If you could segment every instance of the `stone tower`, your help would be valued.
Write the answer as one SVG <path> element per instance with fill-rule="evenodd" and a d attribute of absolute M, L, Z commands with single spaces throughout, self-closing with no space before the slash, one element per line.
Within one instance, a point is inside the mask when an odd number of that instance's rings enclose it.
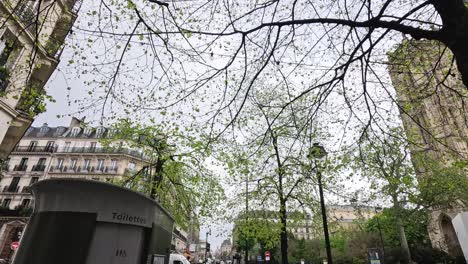
<path fill-rule="evenodd" d="M 34 1 L 28 0 L 1 0 L 0 5 L 0 161 L 4 160 L 18 142 L 32 122 L 36 114 L 44 110 L 43 102 L 45 95 L 43 87 L 57 66 L 59 62 L 64 40 L 77 16 L 77 12 L 81 4 L 81 0 Z"/>
<path fill-rule="evenodd" d="M 397 98 L 400 108 L 400 113 L 408 139 L 411 143 L 411 152 L 414 165 L 419 178 L 427 176 L 432 172 L 414 159 L 418 158 L 433 161 L 439 166 L 449 166 L 457 162 L 467 163 L 468 159 L 468 89 L 463 85 L 452 54 L 443 44 L 432 41 L 423 41 L 405 40 L 389 55 L 390 65 L 389 69 L 392 82 L 397 94 Z M 438 208 L 431 208 L 429 234 L 433 246 L 456 256 L 462 253 L 451 222 L 457 213 L 468 210 L 467 205 L 461 204 L 457 206 Z"/>

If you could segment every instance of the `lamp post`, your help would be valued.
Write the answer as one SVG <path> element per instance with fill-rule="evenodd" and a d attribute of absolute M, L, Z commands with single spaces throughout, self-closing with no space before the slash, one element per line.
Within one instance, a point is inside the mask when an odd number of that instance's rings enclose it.
<path fill-rule="evenodd" d="M 314 143 L 312 147 L 310 148 L 307 156 L 309 159 L 314 161 L 318 181 L 321 209 L 322 218 L 324 233 L 326 247 L 327 261 L 328 264 L 332 264 L 332 258 L 330 242 L 328 228 L 328 224 L 327 220 L 326 209 L 324 200 L 322 184 L 322 175 L 317 161 L 326 158 L 327 153 L 323 146 L 318 143 Z"/>
<path fill-rule="evenodd" d="M 248 190 L 248 180 L 249 176 L 247 172 L 246 177 L 246 186 L 245 184 L 246 192 L 245 208 L 246 218 L 246 226 L 248 226 Z M 248 254 L 249 248 L 248 238 L 249 237 L 245 236 L 246 249 L 245 250 L 245 264 L 248 264 L 249 260 L 249 258 Z"/>
<path fill-rule="evenodd" d="M 385 263 L 385 249 L 383 237 L 380 222 L 378 215 L 377 218 L 376 216 L 378 226 L 380 239 L 382 248 L 382 260 L 383 264 Z M 376 213 L 379 211 L 383 210 L 382 209 L 381 207 L 375 207 L 374 209 Z"/>
<path fill-rule="evenodd" d="M 206 232 L 205 248 L 204 262 L 207 263 L 207 259 L 208 245 L 208 235 L 211 235 L 211 230 L 210 230 Z"/>

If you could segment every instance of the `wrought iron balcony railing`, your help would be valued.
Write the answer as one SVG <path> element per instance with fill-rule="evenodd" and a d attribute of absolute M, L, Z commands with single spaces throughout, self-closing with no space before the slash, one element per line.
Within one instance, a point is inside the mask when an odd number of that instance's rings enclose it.
<path fill-rule="evenodd" d="M 44 171 L 46 166 L 42 164 L 38 164 L 33 166 L 31 171 Z"/>
<path fill-rule="evenodd" d="M 58 153 L 86 153 L 107 154 L 124 154 L 144 159 L 147 157 L 141 152 L 136 150 L 132 150 L 127 148 L 107 148 L 99 147 L 101 148 L 95 147 L 72 147 L 74 148 L 69 147 L 65 147 L 63 148 L 59 148 L 55 151 Z"/>
<path fill-rule="evenodd" d="M 17 193 L 19 189 L 19 186 L 17 185 L 6 185 L 8 186 L 4 186 L 3 191 L 3 192 L 10 193 Z"/>
<path fill-rule="evenodd" d="M 28 167 L 27 164 L 23 164 L 21 165 L 15 165 L 13 171 L 26 171 L 27 167 Z"/>
<path fill-rule="evenodd" d="M 22 193 L 27 193 L 31 194 L 32 192 L 31 191 L 31 187 L 29 186 L 24 186 L 21 192 Z"/>
<path fill-rule="evenodd" d="M 48 153 L 55 152 L 57 148 L 56 146 L 18 146 L 12 151 L 15 152 L 21 152 L 26 153 L 31 152 L 36 153 L 40 152 L 44 152 Z"/>

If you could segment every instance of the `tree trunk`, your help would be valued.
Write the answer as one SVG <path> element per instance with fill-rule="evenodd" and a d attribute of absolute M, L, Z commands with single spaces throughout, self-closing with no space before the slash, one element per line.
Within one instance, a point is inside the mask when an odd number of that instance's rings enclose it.
<path fill-rule="evenodd" d="M 468 88 L 468 49 L 465 47 L 468 47 L 468 9 L 465 5 L 464 0 L 434 0 L 431 2 L 441 17 L 443 26 L 441 30 L 441 37 L 440 41 L 450 48 L 453 53 L 456 60 L 457 68 L 461 75 L 464 85 Z"/>
<path fill-rule="evenodd" d="M 282 199 L 281 198 L 280 205 L 280 214 L 281 232 L 280 236 L 281 252 L 281 258 L 282 264 L 288 264 L 288 248 L 287 227 L 287 221 L 286 202 Z"/>
<path fill-rule="evenodd" d="M 392 196 L 393 203 L 393 207 L 395 212 L 396 219 L 396 223 L 399 233 L 399 237 L 401 250 L 404 258 L 403 263 L 410 263 L 411 261 L 411 255 L 410 251 L 405 232 L 405 230 L 401 216 L 401 208 L 398 199 L 396 195 Z"/>
<path fill-rule="evenodd" d="M 399 216 L 397 219 L 397 225 L 398 227 L 400 240 L 401 248 L 405 258 L 404 263 L 410 263 L 411 261 L 411 255 L 407 240 L 405 232 L 405 230 L 402 219 Z"/>

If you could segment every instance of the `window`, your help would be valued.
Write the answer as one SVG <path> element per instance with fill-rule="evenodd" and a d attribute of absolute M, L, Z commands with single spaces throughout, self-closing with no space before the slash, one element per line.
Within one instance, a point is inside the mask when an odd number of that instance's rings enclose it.
<path fill-rule="evenodd" d="M 37 182 L 38 182 L 39 178 L 40 177 L 32 177 L 29 184 L 30 186 Z"/>
<path fill-rule="evenodd" d="M 47 125 L 48 124 L 44 124 L 40 129 L 40 134 L 44 134 L 48 132 L 49 128 Z"/>
<path fill-rule="evenodd" d="M 116 159 L 112 159 L 111 162 L 111 169 L 115 169 L 117 166 L 117 160 Z"/>
<path fill-rule="evenodd" d="M 28 147 L 28 151 L 34 151 L 38 143 L 37 141 L 31 141 Z"/>
<path fill-rule="evenodd" d="M 31 200 L 32 199 L 23 199 L 21 206 L 24 207 L 29 207 Z"/>
<path fill-rule="evenodd" d="M 20 179 L 20 177 L 13 177 L 13 178 L 7 190 L 9 192 L 16 192 L 18 188 L 18 184 Z"/>
<path fill-rule="evenodd" d="M 56 167 L 57 169 L 61 169 L 63 167 L 64 159 L 63 158 L 59 158 L 57 161 L 57 166 Z"/>
<path fill-rule="evenodd" d="M 95 142 L 91 142 L 90 145 L 90 151 L 94 152 L 96 150 L 96 146 L 98 144 Z"/>
<path fill-rule="evenodd" d="M 104 159 L 98 159 L 97 166 L 97 170 L 102 171 L 104 168 Z"/>
<path fill-rule="evenodd" d="M 98 128 L 97 128 L 95 136 L 97 138 L 101 137 L 104 132 L 104 127 L 100 127 Z"/>
<path fill-rule="evenodd" d="M 128 165 L 128 169 L 131 170 L 135 170 L 135 168 L 136 164 L 132 162 L 129 162 Z"/>
<path fill-rule="evenodd" d="M 21 50 L 19 43 L 13 35 L 8 31 L 4 31 L 4 34 L 0 38 L 0 91 L 5 91 L 9 83 L 9 72 L 10 70 L 16 62 Z"/>
<path fill-rule="evenodd" d="M 72 170 L 76 170 L 77 164 L 77 159 L 71 159 L 70 166 L 70 167 Z"/>
<path fill-rule="evenodd" d="M 92 130 L 90 129 L 92 128 L 85 128 L 83 134 L 84 137 L 86 137 L 90 135 Z"/>
<path fill-rule="evenodd" d="M 46 152 L 48 152 L 53 151 L 55 143 L 55 141 L 48 141 L 46 145 Z"/>
<path fill-rule="evenodd" d="M 44 171 L 46 162 L 46 158 L 40 158 L 35 166 L 33 166 L 32 171 Z"/>
<path fill-rule="evenodd" d="M 89 172 L 90 168 L 91 159 L 90 161 L 90 159 L 86 159 L 84 160 L 84 164 L 83 168 L 84 170 L 88 170 Z"/>
<path fill-rule="evenodd" d="M 45 165 L 46 161 L 46 158 L 40 158 L 38 161 L 37 165 Z"/>
<path fill-rule="evenodd" d="M 9 31 L 5 31 L 5 32 L 0 38 L 0 67 L 5 68 L 10 68 L 13 66 L 17 59 L 20 52 L 20 44 L 18 40 L 16 40 Z"/>
<path fill-rule="evenodd" d="M 10 203 L 11 203 L 11 199 L 7 198 L 5 199 L 4 199 L 2 203 L 2 207 L 9 207 Z"/>
<path fill-rule="evenodd" d="M 79 133 L 80 132 L 80 128 L 78 127 L 74 127 L 73 129 L 72 127 L 71 135 L 72 137 L 76 137 Z"/>
<path fill-rule="evenodd" d="M 28 163 L 28 158 L 22 158 L 19 164 L 20 165 L 15 166 L 15 171 L 25 171 L 27 169 Z"/>
<path fill-rule="evenodd" d="M 71 143 L 72 142 L 65 142 L 64 151 L 65 152 L 69 152 L 70 151 Z"/>

